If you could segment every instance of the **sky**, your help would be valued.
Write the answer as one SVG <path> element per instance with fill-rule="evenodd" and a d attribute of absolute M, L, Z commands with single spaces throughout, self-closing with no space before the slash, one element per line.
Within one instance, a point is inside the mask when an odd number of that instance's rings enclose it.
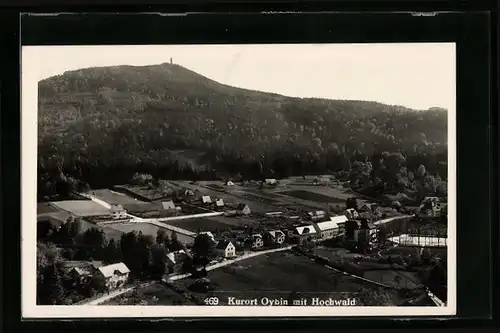
<path fill-rule="evenodd" d="M 183 45 L 97 46 L 23 46 L 22 64 L 29 63 L 30 71 L 37 70 L 36 77 L 40 80 L 72 70 L 91 67 L 126 65 L 142 66 L 169 62 L 171 57 L 174 62 L 220 83 L 237 87 L 275 93 L 293 97 L 311 97 L 352 100 L 366 100 L 418 109 L 427 109 L 431 107 L 455 108 L 455 43 L 422 43 L 388 44 L 278 44 L 256 45 Z"/>

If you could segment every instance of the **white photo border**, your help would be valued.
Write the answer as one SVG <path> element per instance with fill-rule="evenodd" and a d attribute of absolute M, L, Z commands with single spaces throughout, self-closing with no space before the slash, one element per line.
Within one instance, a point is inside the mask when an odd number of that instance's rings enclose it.
<path fill-rule="evenodd" d="M 429 306 L 407 307 L 376 307 L 360 306 L 344 307 L 340 306 L 330 307 L 303 306 L 299 307 L 279 306 L 268 307 L 264 306 L 137 306 L 61 306 L 36 305 L 36 234 L 37 180 L 38 122 L 37 118 L 38 100 L 38 81 L 37 70 L 44 60 L 37 57 L 38 48 L 52 46 L 23 46 L 21 50 L 22 55 L 21 62 L 21 210 L 21 278 L 22 282 L 21 291 L 22 315 L 23 319 L 49 318 L 63 319 L 72 318 L 108 318 L 131 317 L 183 318 L 238 317 L 339 317 L 366 316 L 370 317 L 391 316 L 456 316 L 457 299 L 456 270 L 456 243 L 457 237 L 456 228 L 456 102 L 448 111 L 448 236 L 447 299 L 446 306 L 440 307 Z M 454 58 L 449 60 L 456 64 L 456 43 L 417 43 L 421 44 L 448 44 L 453 48 Z M 409 43 L 390 43 L 393 45 Z"/>

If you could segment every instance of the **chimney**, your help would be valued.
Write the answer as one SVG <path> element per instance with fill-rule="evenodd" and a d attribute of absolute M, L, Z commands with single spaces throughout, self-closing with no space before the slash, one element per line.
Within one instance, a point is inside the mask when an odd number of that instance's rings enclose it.
<path fill-rule="evenodd" d="M 173 64 L 172 58 L 170 58 L 170 64 Z"/>

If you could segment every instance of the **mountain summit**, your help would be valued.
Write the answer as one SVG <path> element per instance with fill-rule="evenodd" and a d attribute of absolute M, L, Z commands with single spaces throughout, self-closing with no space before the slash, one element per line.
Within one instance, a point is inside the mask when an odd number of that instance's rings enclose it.
<path fill-rule="evenodd" d="M 446 150 L 447 112 L 441 109 L 418 111 L 399 106 L 390 106 L 375 102 L 295 98 L 231 87 L 214 81 L 176 64 L 165 63 L 151 66 L 118 66 L 80 69 L 39 81 L 39 149 L 44 152 L 39 162 L 41 167 L 53 168 L 57 160 L 66 168 L 79 170 L 87 167 L 87 161 L 94 161 L 94 167 L 132 168 L 149 169 L 183 165 L 187 168 L 221 168 L 233 171 L 239 168 L 250 169 L 258 163 L 271 165 L 278 159 L 292 161 L 301 160 L 308 165 L 325 156 L 362 153 L 367 154 L 380 150 L 389 151 Z"/>

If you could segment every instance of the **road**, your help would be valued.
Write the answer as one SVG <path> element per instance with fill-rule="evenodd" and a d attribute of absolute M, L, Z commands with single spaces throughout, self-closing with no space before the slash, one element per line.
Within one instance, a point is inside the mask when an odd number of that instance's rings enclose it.
<path fill-rule="evenodd" d="M 293 246 L 288 246 L 280 248 L 274 249 L 248 253 L 240 257 L 231 260 L 227 260 L 219 263 L 207 266 L 206 269 L 208 271 L 227 266 L 240 261 L 259 256 L 275 252 L 290 250 Z M 136 288 L 144 288 L 156 282 L 148 282 L 150 283 L 145 283 L 138 286 L 132 286 L 127 288 L 116 290 L 108 294 L 104 295 L 100 297 L 87 302 L 81 303 L 78 305 L 98 305 L 116 297 L 133 290 Z M 173 281 L 185 278 L 192 274 L 180 274 L 167 277 L 167 280 Z"/>

